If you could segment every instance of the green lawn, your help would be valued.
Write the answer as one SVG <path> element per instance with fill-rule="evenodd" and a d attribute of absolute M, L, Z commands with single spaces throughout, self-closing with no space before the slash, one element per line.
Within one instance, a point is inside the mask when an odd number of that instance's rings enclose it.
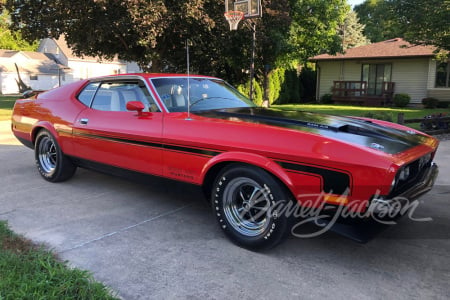
<path fill-rule="evenodd" d="M 93 299 L 116 299 L 106 287 L 102 284 L 94 281 L 92 277 L 88 272 L 77 269 L 70 268 L 64 263 L 57 259 L 55 255 L 35 245 L 28 240 L 13 233 L 8 227 L 6 222 L 0 220 L 0 299 Z"/>
<path fill-rule="evenodd" d="M 450 113 L 450 109 L 430 109 L 408 108 L 400 108 L 378 107 L 351 106 L 345 105 L 328 105 L 306 104 L 290 104 L 286 105 L 274 105 L 271 107 L 286 110 L 301 110 L 321 113 L 338 115 L 361 116 L 361 117 L 365 116 L 369 113 L 391 115 L 394 122 L 397 120 L 397 115 L 400 113 L 404 113 L 406 119 L 422 118 L 428 115 L 440 113 Z"/>
<path fill-rule="evenodd" d="M 10 119 L 13 106 L 14 106 L 15 100 L 20 98 L 20 96 L 0 96 L 0 121 L 3 120 L 8 120 Z"/>
<path fill-rule="evenodd" d="M 445 114 L 450 115 L 450 109 L 430 109 L 408 108 L 371 107 L 340 105 L 329 105 L 307 104 L 289 104 L 285 105 L 273 105 L 272 107 L 276 109 L 287 110 L 300 110 L 320 113 L 337 115 L 352 116 L 367 117 L 395 122 L 397 122 L 399 113 L 404 113 L 404 119 L 420 119 L 426 116 L 442 113 Z M 411 124 L 406 125 L 420 130 L 420 123 L 413 123 Z"/>

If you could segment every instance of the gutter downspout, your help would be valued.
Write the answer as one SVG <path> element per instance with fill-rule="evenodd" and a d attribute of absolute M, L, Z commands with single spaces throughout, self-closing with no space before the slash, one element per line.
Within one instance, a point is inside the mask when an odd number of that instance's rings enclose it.
<path fill-rule="evenodd" d="M 317 60 L 316 63 L 316 102 L 320 102 L 320 79 L 321 75 L 319 62 Z"/>

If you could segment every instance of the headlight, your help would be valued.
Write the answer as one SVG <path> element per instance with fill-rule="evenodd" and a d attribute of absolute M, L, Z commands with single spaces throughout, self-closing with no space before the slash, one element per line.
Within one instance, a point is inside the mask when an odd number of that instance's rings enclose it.
<path fill-rule="evenodd" d="M 431 153 L 428 154 L 420 158 L 419 163 L 419 169 L 422 169 L 425 165 L 429 163 L 431 159 Z"/>
<path fill-rule="evenodd" d="M 410 174 L 410 170 L 409 166 L 405 167 L 400 171 L 400 172 L 398 176 L 398 179 L 401 181 L 406 181 L 408 178 Z"/>

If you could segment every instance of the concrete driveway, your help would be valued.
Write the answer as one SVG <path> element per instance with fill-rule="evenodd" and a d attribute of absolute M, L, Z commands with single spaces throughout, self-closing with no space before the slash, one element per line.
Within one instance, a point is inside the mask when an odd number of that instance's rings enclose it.
<path fill-rule="evenodd" d="M 10 135 L 8 122 L 0 122 L 0 219 L 8 221 L 12 229 L 38 242 L 44 242 L 72 265 L 92 272 L 97 280 L 104 282 L 125 299 L 315 299 L 319 298 L 356 299 L 450 299 L 450 141 L 442 142 L 436 161 L 440 164 L 441 169 L 436 188 L 424 197 L 414 216 L 418 218 L 431 217 L 431 222 L 420 222 L 403 219 L 395 226 L 384 231 L 369 243 L 359 244 L 333 233 L 310 239 L 290 238 L 276 249 L 263 253 L 255 253 L 236 247 L 225 238 L 218 227 L 199 189 L 195 187 L 156 178 L 144 183 L 131 181 L 84 170 L 78 170 L 74 178 L 64 183 L 50 184 L 41 179 L 34 166 L 33 151 L 17 144 Z"/>

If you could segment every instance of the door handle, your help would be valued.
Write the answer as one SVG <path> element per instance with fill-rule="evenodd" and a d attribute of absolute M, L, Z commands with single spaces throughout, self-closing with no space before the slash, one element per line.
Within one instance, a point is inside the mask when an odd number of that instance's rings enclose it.
<path fill-rule="evenodd" d="M 87 118 L 83 118 L 81 119 L 80 120 L 80 124 L 83 125 L 87 125 L 89 120 Z"/>

